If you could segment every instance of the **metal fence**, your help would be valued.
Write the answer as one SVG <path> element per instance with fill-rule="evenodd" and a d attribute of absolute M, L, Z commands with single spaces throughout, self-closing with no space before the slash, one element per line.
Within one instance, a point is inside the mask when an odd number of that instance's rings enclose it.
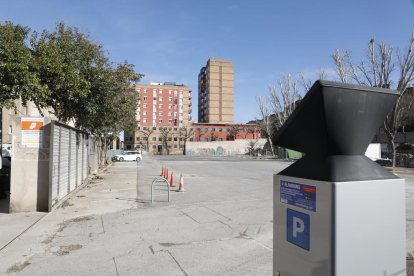
<path fill-rule="evenodd" d="M 50 209 L 59 204 L 61 200 L 71 193 L 77 188 L 86 182 L 89 173 L 88 156 L 88 150 L 92 142 L 88 134 L 52 120 L 51 125 L 50 165 L 49 176 L 50 189 L 49 196 L 49 209 Z"/>

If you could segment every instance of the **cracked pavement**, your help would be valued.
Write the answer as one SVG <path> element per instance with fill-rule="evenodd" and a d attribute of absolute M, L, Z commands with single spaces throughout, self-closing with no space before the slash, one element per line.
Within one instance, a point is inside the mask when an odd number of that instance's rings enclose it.
<path fill-rule="evenodd" d="M 171 157 L 146 157 L 141 163 L 129 162 L 116 163 L 73 195 L 59 208 L 48 214 L 12 214 L 14 220 L 25 221 L 30 227 L 14 239 L 6 235 L 0 254 L 0 275 L 196 275 L 272 275 L 273 235 L 272 175 L 291 164 L 287 162 L 233 158 Z M 160 174 L 162 165 L 174 172 L 176 187 L 179 182 L 179 175 L 183 174 L 186 193 L 176 193 L 177 187 L 171 189 L 171 203 L 167 202 L 166 186 L 156 186 L 155 202 L 151 204 L 151 181 Z M 399 175 L 407 180 L 407 253 L 412 255 L 414 248 L 414 191 L 414 173 L 401 171 Z M 414 262 L 411 258 L 407 263 L 411 273 Z M 7 223 L 7 217 L 3 215 L 0 221 Z"/>
<path fill-rule="evenodd" d="M 285 162 L 231 158 L 220 158 L 147 157 L 141 163 L 127 162 L 117 163 L 70 197 L 61 207 L 46 215 L 19 237 L 0 251 L 0 274 L 37 275 L 136 275 L 270 275 L 272 271 L 272 175 L 290 164 Z M 151 181 L 160 174 L 162 165 L 174 171 L 176 188 L 171 188 L 171 203 L 167 202 L 166 186 L 156 186 L 155 202 L 151 204 Z M 185 193 L 177 193 L 180 173 L 184 176 Z"/>

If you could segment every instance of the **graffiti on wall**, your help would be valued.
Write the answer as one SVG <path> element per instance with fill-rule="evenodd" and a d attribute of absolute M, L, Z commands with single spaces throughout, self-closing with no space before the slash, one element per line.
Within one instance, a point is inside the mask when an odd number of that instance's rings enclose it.
<path fill-rule="evenodd" d="M 235 154 L 239 154 L 239 152 L 238 150 L 234 150 L 226 149 L 221 146 L 216 147 L 218 148 L 206 148 L 188 149 L 186 152 L 187 155 L 191 155 L 210 156 L 218 156 Z"/>

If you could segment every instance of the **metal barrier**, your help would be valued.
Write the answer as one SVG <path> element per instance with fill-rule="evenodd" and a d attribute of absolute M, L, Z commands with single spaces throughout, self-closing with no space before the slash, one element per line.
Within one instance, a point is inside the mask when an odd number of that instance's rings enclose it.
<path fill-rule="evenodd" d="M 157 177 L 152 181 L 151 188 L 151 203 L 154 203 L 154 183 L 156 183 L 165 182 L 166 184 L 167 189 L 168 193 L 168 202 L 170 202 L 170 189 L 169 182 L 163 177 Z"/>

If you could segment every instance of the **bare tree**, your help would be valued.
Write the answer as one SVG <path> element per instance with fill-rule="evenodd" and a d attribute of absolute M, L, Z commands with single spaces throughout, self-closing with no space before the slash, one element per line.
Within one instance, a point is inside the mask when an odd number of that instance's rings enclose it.
<path fill-rule="evenodd" d="M 140 128 L 139 132 L 143 134 L 145 142 L 146 142 L 146 150 L 148 153 L 149 149 L 149 143 L 150 137 L 154 131 L 152 127 L 143 127 L 142 130 Z"/>
<path fill-rule="evenodd" d="M 196 135 L 197 141 L 200 141 L 201 137 L 207 133 L 207 130 L 204 129 L 203 131 L 203 128 L 198 128 L 197 131 L 196 133 L 195 131 Z"/>
<path fill-rule="evenodd" d="M 236 140 L 238 136 L 241 131 L 241 129 L 239 125 L 235 124 L 233 124 L 230 128 L 228 136 L 229 141 L 230 140 Z"/>
<path fill-rule="evenodd" d="M 179 131 L 179 136 L 183 141 L 183 155 L 186 155 L 186 146 L 187 140 L 193 137 L 194 137 L 194 128 L 192 127 L 181 127 Z"/>
<path fill-rule="evenodd" d="M 266 137 L 270 146 L 272 154 L 273 155 L 275 154 L 273 144 L 271 138 L 275 129 L 274 126 L 274 115 L 272 118 L 270 108 L 269 99 L 262 96 L 257 96 L 256 99 L 259 108 L 259 112 L 260 118 L 258 121 L 262 132 Z"/>
<path fill-rule="evenodd" d="M 164 127 L 160 129 L 162 141 L 162 144 L 168 155 L 170 154 L 169 142 L 169 138 L 172 138 L 172 128 L 166 127 Z"/>
<path fill-rule="evenodd" d="M 249 140 L 247 144 L 247 148 L 249 153 L 249 155 L 253 155 L 257 150 L 259 145 L 259 140 L 257 139 L 252 139 L 250 140 Z"/>
<path fill-rule="evenodd" d="M 395 167 L 396 148 L 395 143 L 395 136 L 408 116 L 412 113 L 413 102 L 412 97 L 405 97 L 411 82 L 414 80 L 414 32 L 413 32 L 406 49 L 403 53 L 397 50 L 395 55 L 392 47 L 382 42 L 376 44 L 374 38 L 369 41 L 365 59 L 357 63 L 353 63 L 350 52 L 338 50 L 332 55 L 340 81 L 346 83 L 355 83 L 368 86 L 388 88 L 394 88 L 399 91 L 399 97 L 391 112 L 387 116 L 384 122 L 384 128 L 392 153 L 393 167 Z M 393 74 L 397 76 L 396 82 L 392 78 Z"/>
<path fill-rule="evenodd" d="M 279 79 L 278 86 L 270 86 L 270 103 L 272 110 L 272 112 L 275 116 L 275 129 L 278 131 L 288 118 L 291 115 L 302 98 L 299 90 L 298 81 L 290 75 L 288 75 Z"/>
<path fill-rule="evenodd" d="M 215 131 L 211 131 L 210 134 L 210 141 L 217 141 L 218 137 L 218 135 Z"/>

